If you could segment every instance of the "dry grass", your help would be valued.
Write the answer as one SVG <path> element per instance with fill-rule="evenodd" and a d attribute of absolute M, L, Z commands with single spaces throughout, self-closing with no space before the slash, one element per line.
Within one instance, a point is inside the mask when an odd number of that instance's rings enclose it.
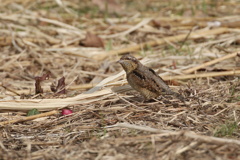
<path fill-rule="evenodd" d="M 219 1 L 190 1 L 183 2 L 179 0 L 158 2 L 154 1 L 122 1 L 117 6 L 110 6 L 109 13 L 104 9 L 100 9 L 90 1 L 32 1 L 2 0 L 0 8 L 0 53 L 0 80 L 0 127 L 0 159 L 140 159 L 188 159 L 192 160 L 203 159 L 240 159 L 240 128 L 240 83 L 239 79 L 240 69 L 239 45 L 240 41 L 240 5 L 237 0 Z M 140 59 L 143 63 L 153 68 L 172 86 L 173 90 L 178 91 L 187 99 L 185 104 L 170 96 L 163 96 L 154 101 L 144 102 L 140 96 L 127 85 L 122 68 L 116 62 L 121 55 L 129 52 Z M 79 46 L 79 40 L 84 39 L 87 32 L 99 35 L 104 40 L 105 48 L 90 48 Z M 62 77 L 66 78 L 67 95 L 58 95 L 50 92 L 50 84 Z M 35 95 L 34 78 L 48 72 L 52 74 L 50 78 L 42 83 L 44 93 L 40 95 Z M 74 110 L 74 114 L 64 117 L 60 115 L 59 110 L 65 106 Z M 33 108 L 39 109 L 42 113 L 34 116 L 26 117 L 26 112 Z"/>

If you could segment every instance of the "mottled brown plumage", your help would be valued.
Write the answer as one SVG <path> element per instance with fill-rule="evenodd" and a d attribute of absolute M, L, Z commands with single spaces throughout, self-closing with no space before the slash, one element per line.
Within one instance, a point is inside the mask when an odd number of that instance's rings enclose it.
<path fill-rule="evenodd" d="M 127 75 L 127 80 L 129 84 L 131 87 L 139 92 L 147 99 L 155 98 L 162 94 L 171 94 L 175 96 L 181 100 L 182 101 L 184 101 L 184 99 L 181 95 L 177 93 L 172 91 L 169 87 L 160 76 L 156 74 L 154 70 L 145 66 L 139 62 L 136 58 L 130 55 L 125 55 L 121 57 L 121 58 L 118 62 L 121 64 Z"/>

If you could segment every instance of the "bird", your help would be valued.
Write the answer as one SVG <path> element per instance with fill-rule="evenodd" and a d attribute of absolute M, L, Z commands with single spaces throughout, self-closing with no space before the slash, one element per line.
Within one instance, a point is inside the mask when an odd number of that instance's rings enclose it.
<path fill-rule="evenodd" d="M 141 94 L 146 100 L 156 98 L 164 94 L 173 95 L 179 99 L 183 102 L 184 102 L 184 97 L 180 94 L 173 91 L 171 89 L 161 77 L 152 69 L 148 67 L 143 65 L 140 61 L 133 56 L 129 54 L 122 56 L 119 61 L 116 61 L 121 64 L 122 67 L 125 71 L 127 80 L 130 86 Z"/>

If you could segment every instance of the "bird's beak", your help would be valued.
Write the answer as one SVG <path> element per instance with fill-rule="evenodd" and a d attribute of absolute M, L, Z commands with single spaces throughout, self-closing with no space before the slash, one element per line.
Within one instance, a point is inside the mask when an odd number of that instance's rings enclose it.
<path fill-rule="evenodd" d="M 119 60 L 116 62 L 122 64 L 123 62 L 123 60 Z"/>

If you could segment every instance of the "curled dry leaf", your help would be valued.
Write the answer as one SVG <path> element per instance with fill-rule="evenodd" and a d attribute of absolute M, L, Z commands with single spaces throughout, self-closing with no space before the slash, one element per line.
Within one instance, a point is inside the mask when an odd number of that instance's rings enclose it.
<path fill-rule="evenodd" d="M 62 94 L 66 94 L 65 83 L 65 77 L 62 77 L 62 78 L 58 80 L 58 83 L 56 87 L 53 83 L 50 87 L 51 91 L 55 93 Z"/>
<path fill-rule="evenodd" d="M 155 20 L 152 20 L 151 22 L 154 27 L 159 28 L 162 26 L 160 22 Z"/>
<path fill-rule="evenodd" d="M 153 27 L 157 28 L 161 28 L 161 27 L 169 30 L 170 28 L 171 30 L 171 26 L 168 24 L 163 25 L 164 22 L 161 22 L 156 20 L 152 20 L 151 22 L 153 26 Z"/>
<path fill-rule="evenodd" d="M 104 48 L 104 44 L 102 39 L 96 35 L 89 32 L 87 32 L 85 39 L 81 40 L 80 39 L 79 45 L 86 47 L 97 47 L 102 48 L 100 47 Z"/>
<path fill-rule="evenodd" d="M 39 77 L 35 77 L 35 94 L 43 93 L 43 90 L 41 86 L 41 82 L 45 80 L 49 79 L 50 75 L 50 73 L 45 73 L 47 74 L 43 74 L 43 75 Z"/>

